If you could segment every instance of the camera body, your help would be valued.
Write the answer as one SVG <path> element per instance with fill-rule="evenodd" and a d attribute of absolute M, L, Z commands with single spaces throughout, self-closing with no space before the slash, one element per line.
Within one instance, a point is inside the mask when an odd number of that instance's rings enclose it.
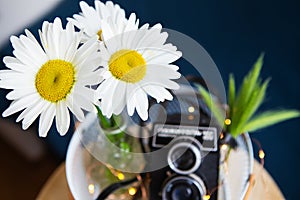
<path fill-rule="evenodd" d="M 150 187 L 150 199 L 153 200 L 198 200 L 202 199 L 203 196 L 209 194 L 211 200 L 216 200 L 219 181 L 219 162 L 220 158 L 219 143 L 219 128 L 211 123 L 211 117 L 204 105 L 201 98 L 197 98 L 197 112 L 189 113 L 172 113 L 168 112 L 168 105 L 165 107 L 167 112 L 166 120 L 162 123 L 158 121 L 153 124 L 152 132 L 152 136 L 150 140 L 150 147 L 151 151 L 157 151 L 163 148 L 167 153 L 161 155 L 161 159 L 167 161 L 167 165 L 163 168 L 150 173 L 151 178 Z M 187 101 L 187 108 L 194 105 L 188 105 L 192 102 Z M 175 99 L 172 103 L 176 103 Z"/>

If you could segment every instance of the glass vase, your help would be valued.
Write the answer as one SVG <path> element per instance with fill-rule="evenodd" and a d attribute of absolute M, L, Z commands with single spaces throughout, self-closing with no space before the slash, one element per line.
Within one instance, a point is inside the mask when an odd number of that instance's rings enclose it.
<path fill-rule="evenodd" d="M 136 179 L 132 183 L 113 190 L 106 199 L 115 200 L 139 199 L 137 197 L 139 189 L 139 181 L 137 181 L 138 174 L 143 171 L 145 165 L 145 161 L 142 156 L 136 157 L 134 154 L 142 155 L 142 151 L 140 142 L 138 138 L 133 136 L 138 129 L 136 125 L 124 114 L 115 117 L 117 123 L 112 127 L 105 127 L 101 124 L 101 120 L 97 114 L 93 113 L 89 113 L 83 123 L 79 125 L 70 143 L 67 155 L 66 163 L 67 177 L 71 192 L 75 199 L 96 199 L 99 195 L 101 193 L 113 184 Z"/>

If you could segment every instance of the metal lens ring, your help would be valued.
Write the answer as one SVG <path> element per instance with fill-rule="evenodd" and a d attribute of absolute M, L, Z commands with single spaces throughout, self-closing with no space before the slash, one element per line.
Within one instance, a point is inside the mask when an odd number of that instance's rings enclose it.
<path fill-rule="evenodd" d="M 173 171 L 179 174 L 185 175 L 190 174 L 194 172 L 200 167 L 201 161 L 201 150 L 200 152 L 201 144 L 195 138 L 184 136 L 182 136 L 177 138 L 176 137 L 175 141 L 170 149 L 168 153 L 167 160 L 170 167 Z"/>
<path fill-rule="evenodd" d="M 196 174 L 192 174 L 188 176 L 176 176 L 168 181 L 167 182 L 164 187 L 162 193 L 162 199 L 165 200 L 201 200 L 202 196 L 206 194 L 206 188 L 201 178 L 195 175 Z"/>

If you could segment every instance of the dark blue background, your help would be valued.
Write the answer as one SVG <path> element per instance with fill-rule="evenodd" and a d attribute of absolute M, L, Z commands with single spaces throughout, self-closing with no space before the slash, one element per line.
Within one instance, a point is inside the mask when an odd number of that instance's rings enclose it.
<path fill-rule="evenodd" d="M 265 104 L 260 110 L 272 108 L 295 108 L 300 109 L 299 99 L 300 71 L 299 49 L 300 43 L 300 5 L 297 0 L 278 1 L 274 0 L 218 1 L 214 0 L 206 1 L 201 0 L 189 1 L 159 0 L 120 0 L 115 2 L 119 3 L 125 9 L 127 13 L 136 12 L 142 24 L 148 22 L 152 25 L 159 22 L 166 28 L 173 29 L 189 36 L 198 41 L 212 57 L 219 69 L 226 84 L 228 75 L 232 71 L 238 81 L 245 75 L 261 52 L 265 51 L 265 62 L 262 72 L 263 78 L 272 77 Z M 299 126 L 300 120 L 296 119 L 273 126 L 256 133 L 251 133 L 252 137 L 260 141 L 266 153 L 266 162 L 265 166 L 278 184 L 287 199 L 299 199 L 300 191 L 297 186 L 300 178 L 299 145 Z M 63 19 L 79 12 L 78 0 L 66 0 L 54 10 L 42 19 L 38 19 L 32 27 L 28 27 L 35 35 L 43 20 L 53 20 L 55 16 L 59 16 Z M 66 149 L 66 144 L 72 133 L 61 139 L 56 133 L 50 133 L 46 140 L 52 145 L 52 149 L 62 158 Z M 1 105 L 0 109 L 1 113 L 9 103 L 4 98 L 4 93 L 1 89 L 0 94 Z M 10 55 L 12 49 L 8 43 L 0 52 L 1 60 L 3 55 Z M 192 69 L 185 67 L 182 73 L 189 74 Z M 94 1 L 88 1 L 91 6 Z"/>

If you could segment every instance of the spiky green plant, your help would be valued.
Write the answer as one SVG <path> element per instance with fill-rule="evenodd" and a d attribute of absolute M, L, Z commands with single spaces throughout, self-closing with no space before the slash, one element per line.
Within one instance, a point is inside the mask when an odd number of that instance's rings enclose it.
<path fill-rule="evenodd" d="M 224 131 L 231 134 L 235 138 L 239 135 L 246 132 L 253 132 L 258 130 L 275 124 L 289 119 L 295 118 L 300 116 L 300 112 L 296 110 L 278 110 L 266 111 L 256 115 L 258 109 L 264 101 L 266 94 L 266 90 L 268 86 L 270 79 L 265 80 L 263 81 L 260 77 L 261 67 L 262 69 L 264 55 L 262 53 L 255 63 L 253 67 L 249 72 L 244 78 L 242 83 L 237 93 L 236 90 L 236 86 L 234 77 L 231 73 L 229 77 L 228 90 L 228 107 L 226 111 L 226 119 L 231 123 L 224 123 L 225 116 L 221 113 L 225 113 L 223 108 L 221 107 L 219 103 L 214 101 L 211 97 L 210 93 L 201 86 L 199 86 L 199 91 L 203 98 L 205 102 L 211 111 L 214 117 L 221 126 L 224 127 Z"/>

